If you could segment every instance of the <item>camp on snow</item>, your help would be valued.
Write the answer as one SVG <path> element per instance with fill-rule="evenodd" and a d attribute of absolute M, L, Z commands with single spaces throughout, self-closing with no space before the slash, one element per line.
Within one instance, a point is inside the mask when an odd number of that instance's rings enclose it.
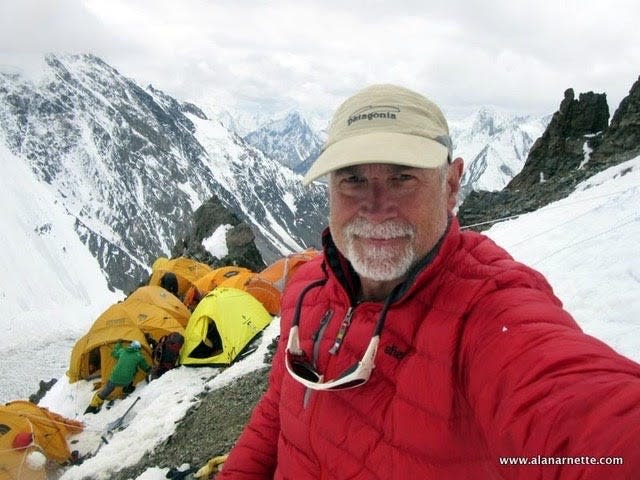
<path fill-rule="evenodd" d="M 230 365 L 256 335 L 269 324 L 273 315 L 279 314 L 281 292 L 297 268 L 320 253 L 316 250 L 308 249 L 279 259 L 259 273 L 237 266 L 228 266 L 215 269 L 198 261 L 184 257 L 172 259 L 161 257 L 154 262 L 148 285 L 139 288 L 123 301 L 111 306 L 97 318 L 87 333 L 77 341 L 72 350 L 70 365 L 67 374 L 71 382 L 100 377 L 103 384 L 107 381 L 116 361 L 110 354 L 119 340 L 140 341 L 142 353 L 149 364 L 153 363 L 153 348 L 162 338 L 174 332 L 184 336 L 184 343 L 180 351 L 180 363 L 186 365 Z M 138 371 L 133 383 L 141 381 L 145 375 Z M 187 306 L 194 308 L 193 314 Z"/>
<path fill-rule="evenodd" d="M 142 353 L 148 363 L 152 363 L 152 345 L 158 342 L 164 336 L 174 332 L 184 333 L 184 327 L 190 314 L 187 308 L 175 297 L 159 287 L 152 286 L 139 289 L 122 302 L 112 305 L 97 318 L 87 333 L 77 341 L 72 350 L 70 365 L 67 375 L 72 383 L 81 379 L 91 379 L 99 373 L 103 384 L 107 381 L 116 361 L 110 354 L 119 340 L 139 341 L 142 347 Z M 143 372 L 137 372 L 134 384 L 145 378 Z"/>
<path fill-rule="evenodd" d="M 148 363 L 162 366 L 166 359 L 154 355 L 154 346 L 158 344 L 171 347 L 176 355 L 179 349 L 179 363 L 185 365 L 227 366 L 247 354 L 252 342 L 280 311 L 280 299 L 282 291 L 296 269 L 320 253 L 310 249 L 280 259 L 258 273 L 242 267 L 230 266 L 215 269 L 205 264 L 183 257 L 172 259 L 161 257 L 154 262 L 148 286 L 141 286 L 124 300 L 108 307 L 74 345 L 67 374 L 70 382 L 99 379 L 103 385 L 108 380 L 116 361 L 110 354 L 119 341 L 140 341 L 142 353 Z M 29 480 L 45 480 L 45 468 L 34 468 L 27 459 L 28 454 L 44 455 L 47 460 L 62 463 L 72 460 L 66 436 L 82 431 L 83 423 L 68 419 L 30 402 L 19 400 L 0 406 L 0 480 L 19 478 Z M 133 383 L 144 380 L 143 372 L 138 371 Z M 175 343 L 174 338 L 183 339 L 183 343 Z"/>

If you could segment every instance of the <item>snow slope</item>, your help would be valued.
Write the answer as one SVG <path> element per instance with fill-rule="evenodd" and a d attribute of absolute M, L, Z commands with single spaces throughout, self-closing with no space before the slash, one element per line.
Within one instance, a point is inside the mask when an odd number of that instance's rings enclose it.
<path fill-rule="evenodd" d="M 526 262 L 544 273 L 567 308 L 586 331 L 608 343 L 621 353 L 640 362 L 640 326 L 636 320 L 640 311 L 640 257 L 636 241 L 640 236 L 640 157 L 601 173 L 582 183 L 572 195 L 540 210 L 495 226 L 486 233 L 508 249 L 516 259 Z M 266 347 L 278 332 L 278 321 L 273 321 L 266 331 L 259 351 L 226 370 L 178 368 L 149 385 L 141 384 L 135 391 L 142 398 L 131 412 L 129 426 L 122 432 L 117 432 L 95 457 L 67 470 L 61 478 L 67 480 L 86 478 L 107 479 L 114 470 L 136 463 L 148 451 L 168 437 L 175 430 L 175 423 L 188 409 L 199 391 L 218 388 L 239 376 L 261 366 Z M 76 437 L 74 447 L 84 452 L 97 450 L 106 425 L 120 415 L 132 400 L 127 399 L 96 415 L 82 416 L 91 394 L 91 384 L 81 381 L 69 386 L 60 367 L 61 378 L 40 404 L 71 418 L 80 418 L 87 423 L 87 430 Z M 159 480 L 165 478 L 166 469 L 154 468 L 141 475 L 137 480 Z M 50 328 L 41 316 L 32 316 L 29 321 L 40 323 L 27 330 L 26 337 L 39 328 Z M 41 337 L 33 337 L 32 342 L 42 343 Z"/>
<path fill-rule="evenodd" d="M 0 142 L 0 157 L 3 167 L 3 174 L 0 178 L 0 203 L 3 207 L 0 211 L 0 272 L 0 327 L 3 333 L 0 337 L 0 356 L 4 359 L 0 364 L 0 401 L 4 402 L 17 398 L 25 398 L 37 390 L 38 381 L 60 376 L 66 369 L 71 347 L 76 338 L 83 334 L 100 312 L 123 295 L 111 292 L 96 260 L 81 242 L 73 227 L 74 220 L 57 201 L 49 186 L 39 181 L 22 160 L 15 158 Z"/>

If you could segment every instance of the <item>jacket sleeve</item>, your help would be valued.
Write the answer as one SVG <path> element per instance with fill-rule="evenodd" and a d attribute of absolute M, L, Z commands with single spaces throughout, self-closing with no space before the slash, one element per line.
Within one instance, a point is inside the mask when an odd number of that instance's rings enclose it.
<path fill-rule="evenodd" d="M 263 480 L 272 479 L 275 470 L 277 457 L 277 444 L 280 430 L 279 411 L 280 388 L 284 367 L 284 351 L 283 336 L 281 335 L 277 350 L 273 360 L 267 390 L 253 411 L 250 419 L 225 463 L 220 474 L 216 475 L 216 480 Z"/>
<path fill-rule="evenodd" d="M 498 467 L 505 478 L 512 479 L 596 479 L 607 478 L 626 479 L 637 478 L 640 470 L 640 366 L 615 352 L 602 342 L 583 333 L 571 317 L 549 291 L 520 287 L 498 290 L 483 298 L 469 313 L 460 352 L 460 370 L 467 397 L 486 439 L 488 447 L 498 466 L 501 457 L 526 457 L 542 464 Z M 604 457 L 621 457 L 624 465 L 603 465 L 590 462 L 614 462 Z M 540 457 L 554 457 L 553 462 L 572 462 L 578 464 L 570 465 L 549 464 Z"/>
<path fill-rule="evenodd" d="M 122 351 L 122 346 L 121 342 L 117 342 L 113 349 L 112 348 L 111 355 L 112 357 L 117 359 L 120 357 L 121 349 Z"/>
<path fill-rule="evenodd" d="M 140 359 L 138 364 L 141 370 L 142 370 L 147 374 L 150 372 L 151 368 L 151 366 L 150 366 L 142 355 L 140 355 Z"/>

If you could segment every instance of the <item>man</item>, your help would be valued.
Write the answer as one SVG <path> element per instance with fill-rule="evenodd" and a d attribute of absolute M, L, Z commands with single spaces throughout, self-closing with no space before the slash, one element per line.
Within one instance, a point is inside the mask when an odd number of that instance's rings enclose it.
<path fill-rule="evenodd" d="M 463 168 L 462 159 L 453 159 L 447 123 L 437 106 L 419 94 L 400 87 L 380 84 L 363 90 L 344 102 L 333 118 L 325 148 L 305 177 L 305 183 L 329 174 L 329 229 L 323 233 L 324 256 L 303 266 L 289 284 L 283 298 L 280 344 L 273 362 L 269 386 L 222 470 L 221 479 L 420 479 L 639 478 L 640 461 L 640 367 L 582 331 L 561 305 L 542 275 L 517 262 L 484 235 L 461 231 L 453 213 Z"/>
<path fill-rule="evenodd" d="M 120 386 L 125 394 L 131 393 L 134 389 L 133 382 L 138 369 L 141 369 L 146 375 L 151 371 L 151 367 L 146 361 L 141 353 L 141 345 L 139 341 L 133 340 L 128 347 L 123 347 L 121 341 L 116 344 L 111 354 L 117 361 L 112 371 L 109 379 L 102 389 L 94 395 L 89 405 L 84 413 L 98 413 L 103 403 L 115 389 Z"/>

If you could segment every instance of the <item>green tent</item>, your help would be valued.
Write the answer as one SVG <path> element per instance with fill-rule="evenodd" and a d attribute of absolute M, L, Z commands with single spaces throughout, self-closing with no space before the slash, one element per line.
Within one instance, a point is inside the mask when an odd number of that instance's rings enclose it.
<path fill-rule="evenodd" d="M 221 366 L 231 364 L 255 336 L 263 330 L 270 322 L 272 318 L 263 305 L 250 294 L 239 289 L 227 287 L 218 287 L 204 297 L 190 316 L 184 335 L 185 339 L 184 344 L 180 352 L 180 363 L 184 365 L 206 365 Z"/>

